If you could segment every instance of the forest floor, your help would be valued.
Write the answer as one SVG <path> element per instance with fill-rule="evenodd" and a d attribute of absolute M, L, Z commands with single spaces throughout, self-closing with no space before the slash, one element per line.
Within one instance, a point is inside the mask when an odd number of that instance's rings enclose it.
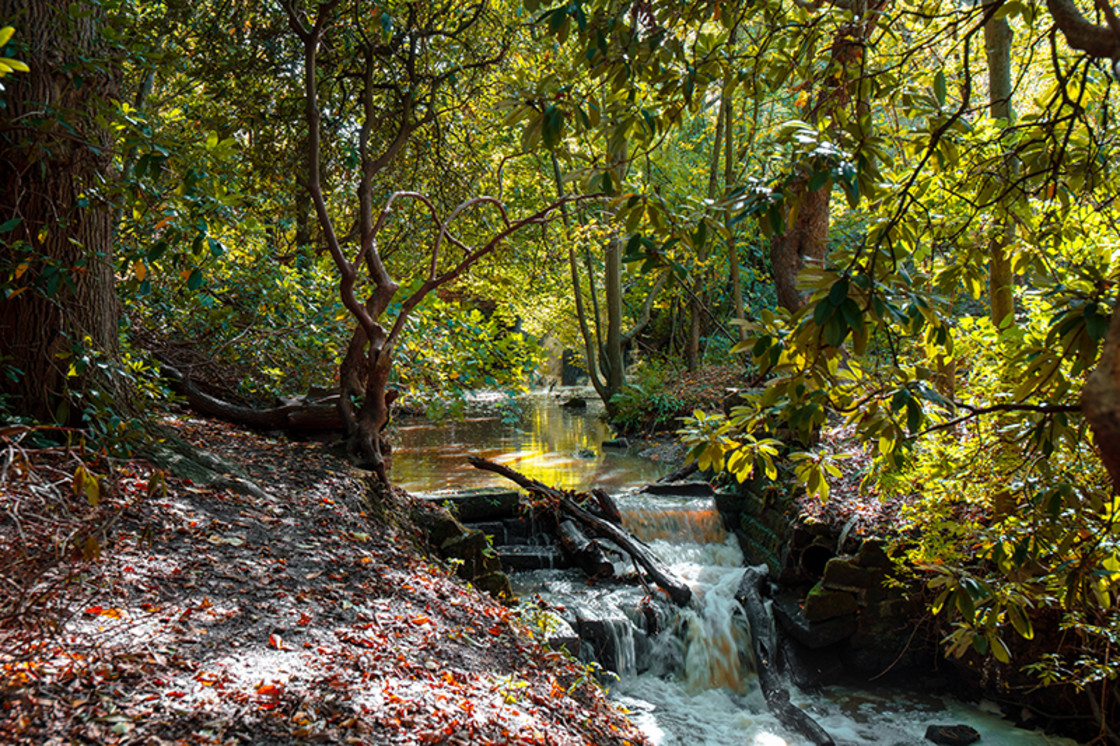
<path fill-rule="evenodd" d="M 197 743 L 542 744 L 638 744 L 646 741 L 577 662 L 542 645 L 514 609 L 476 591 L 423 552 L 423 538 L 407 520 L 409 495 L 398 492 L 371 502 L 361 475 L 317 445 L 274 440 L 202 419 L 172 418 L 163 423 L 183 439 L 221 457 L 211 462 L 232 465 L 232 474 L 209 485 L 165 473 L 145 459 L 114 460 L 69 448 L 35 448 L 33 434 L 7 427 L 0 433 L 0 743 Z"/>

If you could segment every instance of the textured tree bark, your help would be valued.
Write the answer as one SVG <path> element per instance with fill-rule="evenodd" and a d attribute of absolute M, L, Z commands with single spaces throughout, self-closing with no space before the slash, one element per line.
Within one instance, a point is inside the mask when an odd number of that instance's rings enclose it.
<path fill-rule="evenodd" d="M 1093 433 L 1095 444 L 1099 455 L 1112 480 L 1114 493 L 1120 493 L 1120 313 L 1114 308 L 1109 327 L 1097 366 L 1088 377 L 1081 393 L 1081 405 L 1083 414 Z M 1116 303 L 1120 307 L 1120 297 Z"/>
<path fill-rule="evenodd" d="M 771 617 L 762 599 L 761 587 L 768 574 L 768 568 L 764 565 L 748 567 L 736 592 L 736 597 L 746 613 L 750 626 L 759 683 L 768 706 L 777 718 L 787 727 L 799 733 L 815 746 L 833 746 L 834 740 L 821 726 L 800 708 L 791 703 L 788 688 L 782 678 L 776 658 L 777 645 L 771 634 Z"/>
<path fill-rule="evenodd" d="M 989 73 L 989 112 L 993 119 L 1011 120 L 1011 48 L 1013 33 L 1006 19 L 992 17 L 983 25 Z M 1014 302 L 1013 295 L 1014 280 L 1007 246 L 1014 240 L 1015 226 L 1010 218 L 1005 218 L 1004 223 L 996 226 L 990 244 L 989 291 L 991 302 L 990 319 L 999 328 L 1010 318 L 1009 326 L 1013 325 Z M 1014 169 L 1014 156 L 1007 156 L 1004 166 L 1009 172 Z"/>
<path fill-rule="evenodd" d="M 18 218 L 20 222 L 0 242 L 0 267 L 19 276 L 0 300 L 0 365 L 19 371 L 16 380 L 0 374 L 0 393 L 15 397 L 15 410 L 42 420 L 81 425 L 81 411 L 93 393 L 127 410 L 129 390 L 103 365 L 93 365 L 83 372 L 71 370 L 70 350 L 80 346 L 104 365 L 119 362 L 118 325 L 120 310 L 115 294 L 111 210 L 98 196 L 110 172 L 112 137 L 95 119 L 97 105 L 115 92 L 115 82 L 104 66 L 87 62 L 100 56 L 102 9 L 93 2 L 79 2 L 80 16 L 72 19 L 65 4 L 40 0 L 0 0 L 0 17 L 17 26 L 18 55 L 32 70 L 6 77 L 5 108 L 0 109 L 0 224 Z"/>
<path fill-rule="evenodd" d="M 831 190 L 828 186 L 809 192 L 807 183 L 803 181 L 794 186 L 792 201 L 800 204 L 794 222 L 788 225 L 783 233 L 774 235 L 769 246 L 772 267 L 779 304 L 792 312 L 800 308 L 805 301 L 797 287 L 797 276 L 807 260 L 823 264 L 826 252 Z"/>

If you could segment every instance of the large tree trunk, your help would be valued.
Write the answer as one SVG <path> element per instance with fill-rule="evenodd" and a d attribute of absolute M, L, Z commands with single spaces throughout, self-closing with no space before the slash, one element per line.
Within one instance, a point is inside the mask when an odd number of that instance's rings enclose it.
<path fill-rule="evenodd" d="M 1101 459 L 1112 480 L 1114 493 L 1120 493 L 1120 298 L 1117 298 L 1098 364 L 1086 381 L 1081 394 L 1082 411 L 1093 433 L 1095 444 Z"/>
<path fill-rule="evenodd" d="M 0 377 L 0 394 L 15 397 L 15 411 L 46 421 L 81 424 L 82 408 L 96 391 L 100 403 L 127 406 L 127 388 L 101 364 L 113 365 L 119 359 L 118 324 L 120 309 L 115 294 L 111 210 L 100 198 L 111 163 L 112 137 L 97 121 L 95 108 L 115 91 L 105 65 L 91 62 L 99 57 L 103 11 L 97 3 L 79 1 L 77 14 L 68 14 L 66 4 L 39 0 L 0 0 L 0 18 L 17 26 L 18 55 L 32 70 L 6 77 L 5 107 L 0 110 L 0 223 L 20 220 L 0 242 L 0 269 L 13 279 L 0 296 L 0 366 L 6 369 Z M 69 352 L 79 347 L 98 362 L 84 370 Z"/>

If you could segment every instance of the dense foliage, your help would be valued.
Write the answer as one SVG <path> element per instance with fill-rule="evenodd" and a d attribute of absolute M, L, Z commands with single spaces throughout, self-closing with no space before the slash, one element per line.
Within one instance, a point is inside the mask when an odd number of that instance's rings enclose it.
<path fill-rule="evenodd" d="M 341 387 L 353 428 L 374 400 L 380 408 L 366 428 L 379 437 L 386 383 L 439 410 L 474 388 L 519 386 L 533 380 L 544 346 L 576 349 L 610 411 L 626 426 L 675 419 L 680 402 L 663 385 L 678 369 L 736 358 L 749 390 L 730 412 L 696 413 L 681 432 L 701 464 L 745 477 L 783 472 L 825 500 L 845 456 L 834 430 L 874 456 L 862 488 L 911 502 L 898 550 L 932 590 L 932 609 L 951 625 L 946 646 L 1008 661 L 1043 613 L 1056 613 L 1067 640 L 1031 660 L 1042 680 L 1094 685 L 1114 681 L 1120 590 L 1119 447 L 1106 434 L 1117 407 L 1117 194 L 1114 73 L 1116 16 L 1105 2 L 1091 22 L 1072 0 L 984 2 L 719 2 L 576 0 L 572 2 L 227 2 L 71 2 L 52 21 L 71 93 L 111 77 L 93 93 L 5 114 L 30 93 L 15 82 L 36 68 L 19 26 L 40 34 L 38 22 L 0 3 L 8 27 L 0 32 L 3 146 L 30 165 L 76 141 L 110 162 L 85 171 L 71 204 L 54 206 L 61 217 L 111 211 L 111 250 L 92 250 L 75 234 L 79 255 L 59 253 L 16 193 L 0 217 L 0 330 L 13 328 L 33 300 L 59 312 L 46 366 L 66 384 L 48 383 L 14 348 L 0 350 L 0 404 L 6 417 L 118 433 L 149 397 L 166 398 L 159 366 L 176 365 L 228 398 L 260 404 L 278 395 Z M 109 264 L 121 346 L 108 345 L 70 318 L 92 268 Z M 636 378 L 627 379 L 627 353 L 645 354 Z M 93 46 L 76 41 L 91 22 L 101 30 Z M 27 390 L 46 391 L 51 407 L 32 406 Z M 129 379 L 127 397 L 105 382 Z"/>

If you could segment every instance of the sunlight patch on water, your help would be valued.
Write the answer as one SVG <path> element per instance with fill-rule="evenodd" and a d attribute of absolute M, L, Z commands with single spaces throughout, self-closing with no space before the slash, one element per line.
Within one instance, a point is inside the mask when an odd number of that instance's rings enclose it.
<path fill-rule="evenodd" d="M 619 451 L 604 451 L 601 443 L 614 437 L 613 429 L 599 418 L 601 406 L 592 401 L 586 410 L 576 411 L 561 408 L 555 400 L 541 393 L 516 400 L 521 415 L 514 420 L 491 417 L 477 417 L 433 423 L 423 419 L 400 417 L 394 423 L 391 475 L 394 483 L 411 492 L 429 492 L 444 489 L 466 489 L 484 487 L 511 487 L 510 483 L 498 475 L 473 469 L 467 462 L 467 456 L 478 456 L 509 465 L 530 478 L 561 489 L 584 491 L 596 486 L 612 491 L 639 483 L 654 481 L 668 470 L 668 466 Z"/>

